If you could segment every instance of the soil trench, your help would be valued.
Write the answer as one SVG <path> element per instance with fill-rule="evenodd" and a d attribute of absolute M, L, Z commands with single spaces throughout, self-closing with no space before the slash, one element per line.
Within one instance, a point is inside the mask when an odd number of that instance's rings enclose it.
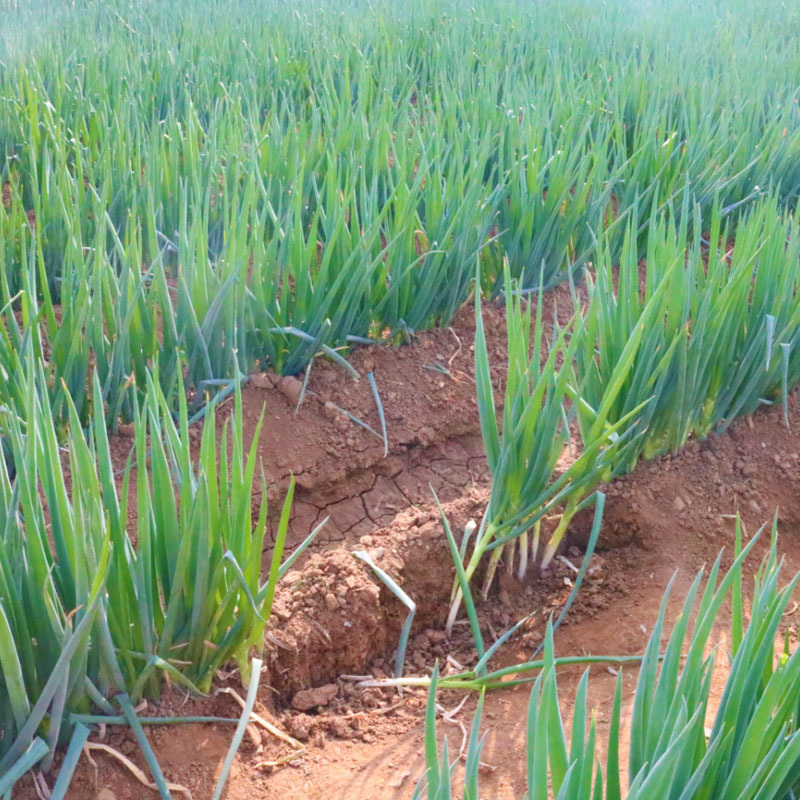
<path fill-rule="evenodd" d="M 735 423 L 726 433 L 688 444 L 680 453 L 640 465 L 637 471 L 604 487 L 607 501 L 601 537 L 590 577 L 569 619 L 604 607 L 612 597 L 624 596 L 628 580 L 618 570 L 633 553 L 663 548 L 662 542 L 673 541 L 681 559 L 695 571 L 714 559 L 717 550 L 728 542 L 734 514 L 739 513 L 750 533 L 777 514 L 783 544 L 793 539 L 800 523 L 800 506 L 796 488 L 800 473 L 800 393 L 795 392 L 789 400 L 790 428 L 784 427 L 782 409 L 769 409 Z M 416 629 L 442 625 L 447 610 L 454 573 L 438 510 L 432 502 L 422 501 L 396 514 L 389 524 L 366 533 L 363 518 L 352 529 L 362 535 L 347 537 L 343 548 L 312 556 L 304 568 L 289 574 L 275 605 L 277 623 L 271 633 L 271 685 L 281 695 L 332 680 L 342 673 L 361 672 L 370 659 L 395 645 L 406 609 L 350 551 L 362 548 L 403 587 L 417 604 Z M 574 566 L 579 565 L 591 525 L 590 511 L 583 514 L 570 526 L 566 558 L 543 575 L 532 569 L 522 585 L 501 569 L 498 591 L 489 604 L 497 625 L 511 624 L 533 607 L 554 610 L 565 598 Z M 483 463 L 482 481 L 472 481 L 456 500 L 443 504 L 453 530 L 459 533 L 469 519 L 479 519 L 489 495 Z M 386 485 L 393 486 L 422 467 L 414 466 L 410 473 L 401 473 Z M 334 509 L 346 501 L 336 500 Z"/>

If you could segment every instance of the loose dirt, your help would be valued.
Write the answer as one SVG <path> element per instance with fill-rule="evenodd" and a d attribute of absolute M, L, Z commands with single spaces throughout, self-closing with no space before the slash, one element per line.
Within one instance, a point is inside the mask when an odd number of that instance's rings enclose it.
<path fill-rule="evenodd" d="M 488 478 L 479 435 L 472 366 L 473 312 L 466 308 L 449 329 L 423 333 L 411 347 L 366 347 L 351 354 L 359 382 L 333 363 L 314 363 L 301 410 L 295 414 L 301 383 L 291 379 L 252 375 L 242 397 L 249 431 L 266 408 L 259 450 L 270 487 L 267 498 L 275 515 L 292 472 L 299 482 L 290 531 L 293 545 L 328 516 L 318 543 L 284 580 L 275 602 L 258 711 L 306 749 L 285 764 L 270 766 L 293 755 L 293 746 L 252 724 L 235 762 L 226 797 L 234 800 L 293 796 L 321 800 L 409 797 L 422 771 L 424 692 L 357 688 L 348 675 L 390 676 L 396 644 L 407 610 L 353 552 L 362 550 L 397 581 L 418 605 L 405 669 L 408 674 L 425 674 L 436 661 L 471 666 L 476 658 L 467 627 L 460 624 L 449 641 L 442 630 L 454 574 L 431 488 L 438 493 L 453 529 L 459 532 L 469 519 L 479 519 L 488 497 Z M 800 569 L 800 392 L 789 397 L 789 429 L 779 408 L 767 408 L 702 442 L 691 442 L 677 454 L 640 465 L 636 472 L 609 485 L 601 539 L 592 572 L 555 639 L 558 654 L 637 654 L 644 648 L 665 586 L 677 569 L 674 605 L 698 570 L 711 563 L 721 548 L 732 549 L 735 512 L 741 514 L 748 536 L 776 515 L 788 572 Z M 545 576 L 534 570 L 522 584 L 502 570 L 494 591 L 478 610 L 488 642 L 524 616 L 533 614 L 518 635 L 497 654 L 497 666 L 524 661 L 541 640 L 546 618 L 565 602 L 592 523 L 588 514 L 575 519 L 561 560 Z M 483 795 L 511 799 L 524 794 L 525 686 L 486 696 Z M 148 732 L 167 778 L 188 788 L 198 800 L 209 797 L 232 735 L 232 724 L 153 727 Z M 134 798 L 156 796 L 104 753 L 93 753 L 96 767 L 83 758 L 68 798 Z M 142 712 L 150 715 L 207 714 L 237 718 L 240 708 L 228 693 L 195 700 L 172 690 Z M 615 678 L 605 667 L 592 668 L 590 684 L 601 740 L 606 733 Z M 490 354 L 500 389 L 504 354 L 503 314 L 489 305 L 485 311 Z M 439 726 L 457 750 L 471 721 L 475 698 L 469 698 L 459 713 Z M 380 419 L 366 373 L 375 375 L 385 415 L 389 445 L 338 411 L 342 408 L 380 433 Z M 141 756 L 127 731 L 109 728 L 105 741 L 145 768 Z M 563 670 L 562 712 L 568 719 L 579 670 Z M 549 314 L 569 315 L 570 295 L 561 290 L 548 294 Z M 628 667 L 623 676 L 624 716 L 632 695 L 637 670 Z M 121 465 L 130 450 L 131 440 L 118 435 L 111 444 Z M 463 696 L 444 691 L 439 701 L 444 709 L 454 709 Z M 748 565 L 753 571 L 768 542 L 765 536 Z M 231 675 L 216 688 L 240 687 Z M 29 785 L 19 797 L 35 798 Z"/>

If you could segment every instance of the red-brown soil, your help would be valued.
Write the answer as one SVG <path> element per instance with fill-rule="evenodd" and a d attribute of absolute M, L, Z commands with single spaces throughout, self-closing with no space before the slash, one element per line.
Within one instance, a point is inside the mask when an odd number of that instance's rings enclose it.
<path fill-rule="evenodd" d="M 454 573 L 430 487 L 438 493 L 455 532 L 471 518 L 479 519 L 489 492 L 478 427 L 472 368 L 472 311 L 464 310 L 451 329 L 422 333 L 414 346 L 397 349 L 374 347 L 357 350 L 350 359 L 362 378 L 357 383 L 336 365 L 316 363 L 308 386 L 314 393 L 295 416 L 298 384 L 254 375 L 244 391 L 244 407 L 250 431 L 267 403 L 259 450 L 269 482 L 272 511 L 276 511 L 292 471 L 299 482 L 292 523 L 292 543 L 298 543 L 317 522 L 330 515 L 316 548 L 285 579 L 276 598 L 258 710 L 306 747 L 301 755 L 281 766 L 264 765 L 288 757 L 293 748 L 252 725 L 237 757 L 227 795 L 230 800 L 294 797 L 324 800 L 410 797 L 422 769 L 423 691 L 358 690 L 345 674 L 389 675 L 405 609 L 352 552 L 363 549 L 406 590 L 418 606 L 405 672 L 420 675 L 450 657 L 467 668 L 476 658 L 465 626 L 458 626 L 451 642 L 442 633 Z M 780 550 L 786 554 L 789 571 L 800 569 L 800 392 L 789 400 L 790 429 L 785 428 L 781 409 L 767 409 L 734 424 L 728 432 L 689 444 L 676 456 L 657 459 L 607 487 L 606 511 L 595 569 L 555 639 L 558 654 L 633 654 L 642 652 L 668 579 L 678 570 L 676 601 L 698 570 L 712 562 L 721 548 L 732 549 L 733 514 L 740 511 L 749 535 L 779 512 Z M 538 612 L 497 656 L 497 666 L 524 661 L 541 638 L 545 619 L 566 600 L 572 569 L 561 561 L 545 576 L 536 569 L 520 584 L 502 570 L 494 592 L 479 608 L 485 636 L 490 641 L 527 613 Z M 483 790 L 485 797 L 520 798 L 524 790 L 524 746 L 527 688 L 521 687 L 486 696 Z M 188 787 L 197 800 L 209 797 L 233 732 L 232 725 L 196 725 L 150 729 L 149 735 L 168 779 Z M 83 757 L 68 798 L 156 798 L 104 753 L 93 753 L 96 769 Z M 148 714 L 212 714 L 237 717 L 240 709 L 226 693 L 198 701 L 171 690 Z M 592 668 L 591 689 L 601 740 L 606 733 L 614 678 L 605 667 Z M 381 426 L 365 373 L 374 372 L 386 415 L 390 455 L 379 438 L 344 418 L 331 404 L 341 407 L 379 431 Z M 485 308 L 490 352 L 500 386 L 504 351 L 502 312 Z M 564 555 L 578 565 L 591 519 L 582 516 L 575 523 Z M 439 721 L 456 750 L 463 736 L 458 721 L 469 726 L 475 698 L 469 698 L 453 723 Z M 105 741 L 145 766 L 128 732 L 109 729 Z M 568 718 L 579 670 L 563 670 L 563 715 Z M 628 667 L 624 679 L 624 710 L 629 710 L 636 670 Z M 571 307 L 568 295 L 559 290 L 547 296 L 566 315 Z M 112 444 L 122 464 L 132 442 L 121 435 Z M 457 706 L 462 696 L 445 691 L 439 700 L 446 710 Z M 749 565 L 754 569 L 768 542 L 764 540 Z M 29 786 L 19 794 L 26 800 L 35 796 Z M 449 374 L 429 368 L 437 361 Z"/>
<path fill-rule="evenodd" d="M 6 181 L 0 189 L 0 203 L 6 210 L 11 208 L 13 196 L 10 182 Z M 36 220 L 35 211 L 31 209 L 25 211 L 27 221 L 31 229 L 35 228 Z"/>

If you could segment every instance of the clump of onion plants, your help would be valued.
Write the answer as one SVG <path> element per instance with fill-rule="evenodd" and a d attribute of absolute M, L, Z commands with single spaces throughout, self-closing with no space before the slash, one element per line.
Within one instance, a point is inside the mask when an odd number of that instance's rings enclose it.
<path fill-rule="evenodd" d="M 176 423 L 156 379 L 148 381 L 146 404 L 135 410 L 133 449 L 118 488 L 102 412 L 95 414 L 93 428 L 83 431 L 75 406 L 70 406 L 67 462 L 63 461 L 47 391 L 41 391 L 42 371 L 29 363 L 23 409 L 16 413 L 5 406 L 1 419 L 16 473 L 12 480 L 4 458 L 0 460 L 0 776 L 34 747 L 47 767 L 57 745 L 69 736 L 70 713 L 111 712 L 110 697 L 127 694 L 133 702 L 158 695 L 164 677 L 196 693 L 207 692 L 219 668 L 233 659 L 247 682 L 252 656 L 260 653 L 277 583 L 312 536 L 287 559 L 283 558 L 293 492 L 292 482 L 283 506 L 266 580 L 261 578 L 266 529 L 266 505 L 252 518 L 252 494 L 257 472 L 258 425 L 249 451 L 245 451 L 241 394 L 237 391 L 231 418 L 219 433 L 214 406 L 208 408 L 196 459 L 191 451 L 187 403 L 183 402 Z M 127 528 L 130 497 L 135 497 L 136 532 Z M 102 408 L 102 391 L 96 379 L 92 398 L 97 410 Z"/>
<path fill-rule="evenodd" d="M 583 399 L 572 365 L 582 338 L 583 321 L 578 314 L 565 326 L 560 326 L 555 315 L 552 324 L 544 320 L 542 296 L 539 292 L 535 316 L 505 264 L 507 350 L 506 383 L 501 424 L 498 424 L 480 296 L 476 291 L 475 372 L 480 423 L 492 481 L 490 499 L 476 532 L 464 569 L 468 582 L 484 558 L 489 558 L 482 594 L 487 594 L 501 556 L 511 563 L 516 555 L 518 576 L 523 578 L 530 563 L 536 562 L 540 547 L 541 522 L 545 515 L 560 508 L 557 525 L 544 551 L 540 566 L 546 570 L 572 518 L 600 482 L 608 479 L 619 456 L 631 443 L 630 424 L 642 407 L 638 406 L 612 424 L 607 417 L 641 341 L 641 329 L 629 338 L 624 354 L 594 408 Z M 585 423 L 578 452 L 566 468 L 558 470 L 558 463 L 570 445 L 570 425 L 577 412 Z M 461 591 L 456 585 L 448 624 L 451 628 L 460 603 Z M 467 552 L 468 528 L 462 546 L 462 555 Z M 543 360 L 539 357 L 544 347 L 548 350 Z"/>
<path fill-rule="evenodd" d="M 800 792 L 800 649 L 790 647 L 788 637 L 775 655 L 784 617 L 792 611 L 792 598 L 800 579 L 800 573 L 782 585 L 774 528 L 771 550 L 756 575 L 748 623 L 742 588 L 742 563 L 755 541 L 755 537 L 724 574 L 720 568 L 721 556 L 715 561 L 703 588 L 702 573 L 698 574 L 686 595 L 681 612 L 664 647 L 662 643 L 671 584 L 666 588 L 659 615 L 640 664 L 630 720 L 630 744 L 627 759 L 622 755 L 622 675 L 618 675 L 604 759 L 598 751 L 598 733 L 587 703 L 589 669 L 583 674 L 576 693 L 570 736 L 565 728 L 561 712 L 552 625 L 548 625 L 541 669 L 531 689 L 527 722 L 527 747 L 519 754 L 527 769 L 527 798 L 554 797 L 560 800 L 642 800 L 666 798 L 721 800 L 790 800 Z M 415 789 L 414 800 L 449 800 L 454 797 L 453 778 L 459 758 L 451 763 L 446 742 L 440 757 L 435 728 L 436 684 L 450 685 L 435 672 L 431 682 L 425 736 L 425 774 Z M 471 800 L 481 797 L 479 768 L 482 748 L 480 729 L 482 694 L 467 745 L 462 797 Z M 728 597 L 733 605 L 727 650 L 710 648 L 712 630 Z M 711 708 L 712 675 L 721 660 L 728 674 L 717 708 Z"/>

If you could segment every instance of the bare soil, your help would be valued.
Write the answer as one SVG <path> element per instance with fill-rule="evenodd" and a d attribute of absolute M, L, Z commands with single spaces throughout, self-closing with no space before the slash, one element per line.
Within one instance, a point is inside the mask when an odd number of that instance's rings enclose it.
<path fill-rule="evenodd" d="M 315 363 L 306 396 L 298 414 L 299 380 L 252 375 L 242 397 L 249 431 L 266 408 L 259 450 L 270 487 L 267 495 L 274 516 L 293 472 L 298 482 L 290 542 L 296 545 L 321 519 L 330 518 L 312 552 L 286 577 L 276 598 L 257 710 L 306 749 L 294 758 L 292 746 L 252 724 L 236 759 L 226 797 L 234 799 L 298 797 L 322 800 L 410 797 L 422 769 L 424 692 L 357 688 L 347 675 L 389 676 L 405 609 L 352 551 L 365 550 L 418 604 L 405 672 L 424 675 L 436 661 L 470 666 L 476 659 L 467 627 L 459 625 L 450 641 L 442 631 L 454 574 L 431 488 L 439 495 L 454 531 L 481 515 L 488 496 L 488 477 L 479 434 L 472 365 L 473 311 L 466 308 L 449 329 L 422 333 L 411 347 L 365 347 L 351 354 L 359 382 L 333 363 Z M 786 554 L 788 571 L 800 570 L 800 392 L 789 397 L 789 429 L 784 425 L 782 409 L 767 408 L 702 442 L 690 442 L 679 454 L 654 460 L 608 486 L 605 516 L 593 572 L 555 638 L 558 654 L 637 654 L 645 645 L 665 587 L 677 569 L 676 602 L 698 570 L 711 563 L 721 548 L 732 549 L 735 512 L 741 514 L 748 536 L 778 515 L 781 551 Z M 546 618 L 566 601 L 574 566 L 581 562 L 591 520 L 587 514 L 575 519 L 561 560 L 545 575 L 533 570 L 522 584 L 502 570 L 494 592 L 478 611 L 489 642 L 521 617 L 537 612 L 497 657 L 497 666 L 524 661 L 541 640 Z M 525 686 L 486 696 L 483 795 L 511 800 L 524 794 Z M 209 798 L 234 728 L 232 724 L 151 727 L 148 734 L 168 779 L 188 788 L 197 800 Z M 82 757 L 69 800 L 156 797 L 107 754 L 93 751 L 94 765 Z M 172 689 L 142 713 L 156 715 L 212 714 L 235 718 L 241 710 L 229 693 L 196 700 Z M 601 741 L 606 733 L 615 678 L 605 667 L 594 667 L 590 683 Z M 497 365 L 496 385 L 501 389 L 505 322 L 500 309 L 484 309 L 491 362 Z M 385 413 L 389 444 L 341 414 L 340 407 L 380 432 L 377 407 L 365 374 L 374 372 Z M 475 699 L 469 697 L 459 713 L 439 726 L 457 749 L 470 722 Z M 109 728 L 102 740 L 147 770 L 129 731 Z M 580 670 L 563 670 L 562 712 L 568 719 Z M 557 290 L 547 295 L 548 314 L 569 315 L 569 292 Z M 633 693 L 636 669 L 624 671 L 624 715 Z M 122 465 L 132 441 L 120 435 L 111 444 Z M 457 692 L 443 692 L 439 703 L 451 710 L 463 699 Z M 766 536 L 748 565 L 754 570 L 768 543 Z M 233 674 L 216 686 L 242 689 Z M 36 796 L 29 784 L 19 795 L 27 800 Z"/>

